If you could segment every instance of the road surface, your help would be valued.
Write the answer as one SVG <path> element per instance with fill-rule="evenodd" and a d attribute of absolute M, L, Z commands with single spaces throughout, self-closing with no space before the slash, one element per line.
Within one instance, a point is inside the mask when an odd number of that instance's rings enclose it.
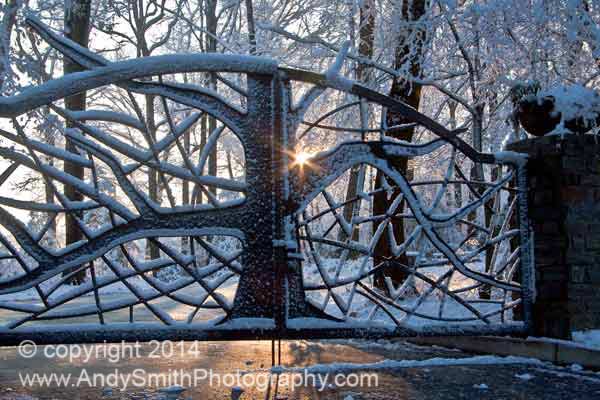
<path fill-rule="evenodd" d="M 169 345 L 162 349 L 156 344 L 143 344 L 136 353 L 123 350 L 111 360 L 106 349 L 88 346 L 89 360 L 83 355 L 71 361 L 54 355 L 58 348 L 39 347 L 34 358 L 23 358 L 15 348 L 0 348 L 0 400 L 60 399 L 153 400 L 164 399 L 174 395 L 161 392 L 156 382 L 143 387 L 128 387 L 122 392 L 117 385 L 91 387 L 85 379 L 78 385 L 72 381 L 68 387 L 23 386 L 20 377 L 55 373 L 81 378 L 83 370 L 89 379 L 93 376 L 106 377 L 117 372 L 122 376 L 132 375 L 137 371 L 139 380 L 149 382 L 152 376 L 172 377 L 175 372 L 184 374 L 193 371 L 212 371 L 212 382 L 208 377 L 191 385 L 180 395 L 179 399 L 230 399 L 233 381 L 225 382 L 225 376 L 234 377 L 244 376 L 255 377 L 244 382 L 256 385 L 245 387 L 241 399 L 341 399 L 345 400 L 376 399 L 529 399 L 600 399 L 600 374 L 574 367 L 560 367 L 531 360 L 474 355 L 451 349 L 417 346 L 401 341 L 390 342 L 332 341 L 291 341 L 282 343 L 281 363 L 283 367 L 271 371 L 279 373 L 279 385 L 274 374 L 268 385 L 260 386 L 258 376 L 269 376 L 271 364 L 271 342 L 249 342 L 173 343 L 173 354 L 169 356 Z M 322 378 L 328 373 L 330 381 L 337 371 L 345 377 L 376 374 L 378 381 L 349 387 L 350 381 L 338 386 L 332 383 L 309 382 L 294 386 L 290 377 L 302 370 L 298 367 L 308 367 L 307 371 Z"/>

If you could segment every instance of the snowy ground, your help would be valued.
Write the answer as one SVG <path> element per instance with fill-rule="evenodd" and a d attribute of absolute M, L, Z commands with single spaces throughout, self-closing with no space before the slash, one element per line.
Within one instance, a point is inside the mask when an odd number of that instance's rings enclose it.
<path fill-rule="evenodd" d="M 479 297 L 478 289 L 467 290 L 456 294 L 456 300 L 443 292 L 441 288 L 454 291 L 473 286 L 478 282 L 459 273 L 454 273 L 449 283 L 439 285 L 439 288 L 432 288 L 430 284 L 421 279 L 415 279 L 414 284 L 419 294 L 396 299 L 395 303 L 403 309 L 386 307 L 404 326 L 419 329 L 427 326 L 462 323 L 485 323 L 471 310 L 476 310 L 481 315 L 486 316 L 490 322 L 497 323 L 510 322 L 512 318 L 512 311 L 508 305 L 513 299 L 503 291 L 496 288 L 492 289 L 492 298 L 495 302 L 482 301 Z M 327 312 L 338 317 L 343 317 L 339 305 L 349 304 L 348 316 L 362 320 L 374 319 L 393 324 L 394 322 L 381 308 L 365 297 L 356 294 L 356 277 L 371 269 L 370 260 L 363 264 L 365 260 L 347 260 L 341 269 L 339 259 L 322 257 L 320 261 L 320 269 L 313 263 L 306 263 L 303 267 L 305 285 L 312 286 L 324 285 L 324 281 L 332 282 L 345 280 L 352 283 L 340 286 L 333 291 L 323 290 L 308 290 L 308 298 L 316 304 L 322 305 L 327 300 Z M 422 267 L 419 272 L 434 282 L 450 270 L 450 265 Z M 483 272 L 484 268 L 482 260 L 475 260 L 468 266 L 475 271 Z M 372 288 L 372 276 L 359 280 Z M 338 298 L 334 299 L 332 293 Z"/>
<path fill-rule="evenodd" d="M 66 314 L 87 309 L 96 310 L 94 292 L 91 291 L 82 296 L 74 296 L 82 288 L 63 285 L 50 297 L 49 301 L 59 302 L 64 298 L 73 298 L 67 302 L 48 313 L 50 315 L 61 313 Z M 103 307 L 127 303 L 136 302 L 137 298 L 125 286 L 122 282 L 116 282 L 99 290 Z M 156 299 L 149 301 L 152 305 L 168 314 L 172 318 L 177 321 L 185 321 L 189 315 L 191 307 L 164 296 L 157 296 Z M 34 289 L 9 295 L 0 296 L 0 301 L 7 301 L 27 304 L 42 305 L 40 300 Z M 135 313 L 134 318 L 136 322 L 157 322 L 157 319 L 147 307 L 137 304 L 134 308 Z M 129 284 L 133 286 L 142 293 L 146 293 L 146 298 L 150 298 L 158 292 L 139 277 L 134 277 L 127 280 Z M 125 307 L 104 314 L 107 322 L 129 322 L 129 308 Z M 201 296 L 206 293 L 202 288 L 195 284 L 172 292 L 179 296 L 192 298 Z M 69 324 L 80 323 L 98 323 L 98 315 L 92 312 L 89 316 L 58 320 L 61 323 Z M 218 291 L 229 300 L 233 299 L 237 285 L 237 279 L 232 279 Z M 195 321 L 212 319 L 222 314 L 220 309 L 208 309 L 199 313 Z M 18 314 L 4 309 L 0 309 L 0 326 L 13 321 Z M 34 322 L 36 324 L 57 323 L 57 320 Z"/>
<path fill-rule="evenodd" d="M 576 343 L 581 344 L 587 347 L 596 349 L 600 350 L 600 329 L 595 329 L 597 330 L 576 331 L 572 333 L 573 339 Z"/>

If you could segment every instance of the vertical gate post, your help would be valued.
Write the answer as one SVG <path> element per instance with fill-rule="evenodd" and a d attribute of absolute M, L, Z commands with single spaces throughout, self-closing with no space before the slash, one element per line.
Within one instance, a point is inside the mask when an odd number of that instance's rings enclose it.
<path fill-rule="evenodd" d="M 533 335 L 569 339 L 572 331 L 600 327 L 600 145 L 593 135 L 568 135 L 563 139 L 559 136 L 549 136 L 525 140 L 510 144 L 507 149 L 529 155 L 527 170 L 529 190 L 529 218 L 533 232 L 536 287 L 536 297 L 533 309 Z"/>
<path fill-rule="evenodd" d="M 277 171 L 274 171 L 273 149 L 274 145 L 273 102 L 272 91 L 273 75 L 248 75 L 248 110 L 244 125 L 243 145 L 246 153 L 246 180 L 248 185 L 247 200 L 249 225 L 243 227 L 246 238 L 247 251 L 244 260 L 244 273 L 241 277 L 234 301 L 232 318 L 246 318 L 250 317 L 267 318 L 275 318 L 274 301 L 276 286 L 276 255 L 273 244 L 276 221 L 275 211 Z"/>
<path fill-rule="evenodd" d="M 294 217 L 290 208 L 290 190 L 288 178 L 290 154 L 294 146 L 294 138 L 288 137 L 287 114 L 290 99 L 282 93 L 289 88 L 289 83 L 274 75 L 248 75 L 248 112 L 244 126 L 244 146 L 246 153 L 246 177 L 248 185 L 247 201 L 250 214 L 247 218 L 250 222 L 244 229 L 249 250 L 244 261 L 244 270 L 235 298 L 231 318 L 273 318 L 278 335 L 284 333 L 287 318 L 310 317 L 329 318 L 306 301 L 303 288 L 299 249 L 295 234 L 292 230 Z"/>

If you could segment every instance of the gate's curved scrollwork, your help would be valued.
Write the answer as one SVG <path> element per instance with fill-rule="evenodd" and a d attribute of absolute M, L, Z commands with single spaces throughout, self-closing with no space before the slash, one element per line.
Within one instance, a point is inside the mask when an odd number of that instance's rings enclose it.
<path fill-rule="evenodd" d="M 454 133 L 402 103 L 337 76 L 333 70 L 324 75 L 278 67 L 275 62 L 255 57 L 215 55 L 174 55 L 113 63 L 60 37 L 34 19 L 28 23 L 48 43 L 86 69 L 0 100 L 2 172 L 0 178 L 0 341 L 8 345 L 27 337 L 43 342 L 62 342 L 164 338 L 184 339 L 366 336 L 527 331 L 531 304 L 531 266 L 523 161 L 513 154 L 479 154 Z M 385 111 L 401 112 L 432 139 L 417 145 L 386 139 Z M 85 111 L 66 110 L 62 100 L 81 91 L 105 94 Z M 82 240 L 65 247 L 59 238 L 67 215 L 78 227 Z M 404 281 L 384 280 L 384 286 L 374 284 L 374 276 L 395 269 L 403 271 Z M 208 74 L 220 82 L 219 94 L 196 83 Z M 326 150 L 305 159 L 298 154 L 316 143 Z M 469 179 L 464 167 L 481 168 L 484 179 Z M 83 177 L 64 173 L 65 163 L 83 169 Z M 397 169 L 396 159 L 408 159 L 412 173 Z M 80 199 L 66 198 L 64 187 L 74 187 Z M 75 145 L 76 153 L 64 151 L 64 139 Z M 158 110 L 144 108 L 149 98 Z M 332 109 L 327 104 L 343 104 Z"/>

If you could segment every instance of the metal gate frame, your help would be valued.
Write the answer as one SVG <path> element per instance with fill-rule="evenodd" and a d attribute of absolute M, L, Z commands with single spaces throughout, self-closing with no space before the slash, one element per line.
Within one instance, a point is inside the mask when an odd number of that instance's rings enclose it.
<path fill-rule="evenodd" d="M 40 106 L 50 105 L 55 112 L 66 119 L 74 120 L 68 111 L 52 106 L 54 102 L 77 93 L 115 83 L 137 93 L 156 93 L 202 110 L 223 122 L 241 139 L 246 153 L 246 197 L 244 203 L 221 208 L 163 214 L 150 210 L 145 214 L 98 236 L 63 256 L 36 252 L 36 245 L 28 242 L 15 219 L 5 211 L 0 212 L 0 223 L 38 260 L 38 267 L 15 279 L 0 282 L 0 295 L 31 288 L 69 268 L 89 262 L 95 251 L 113 246 L 126 234 L 143 234 L 144 230 L 158 229 L 171 235 L 193 232 L 200 234 L 212 226 L 244 239 L 247 252 L 235 299 L 225 321 L 209 326 L 177 324 L 158 326 L 143 324 L 99 324 L 26 328 L 21 326 L 0 328 L 0 345 L 14 345 L 27 338 L 39 344 L 167 339 L 188 340 L 359 338 L 401 337 L 423 335 L 525 334 L 530 330 L 533 295 L 533 266 L 527 210 L 526 161 L 513 154 L 488 154 L 478 152 L 459 137 L 459 131 L 451 131 L 401 102 L 333 74 L 321 74 L 282 67 L 258 57 L 203 54 L 149 57 L 142 62 L 135 60 L 112 63 L 55 34 L 37 20 L 29 19 L 29 26 L 61 53 L 79 63 L 86 71 L 54 80 L 40 86 L 30 88 L 13 97 L 0 99 L 0 117 L 13 119 Z M 374 166 L 392 178 L 409 200 L 418 201 L 410 183 L 387 162 L 394 157 L 414 157 L 428 153 L 440 143 L 449 144 L 476 163 L 506 165 L 514 169 L 520 250 L 520 289 L 522 322 L 504 323 L 432 325 L 421 331 L 406 327 L 339 321 L 306 300 L 295 222 L 300 211 L 329 183 L 343 171 L 362 163 Z M 347 93 L 386 109 L 400 112 L 408 119 L 434 133 L 440 138 L 423 146 L 386 140 L 346 142 L 329 152 L 315 156 L 311 161 L 313 168 L 302 168 L 294 164 L 291 154 L 295 146 L 295 133 L 306 109 L 292 107 L 291 81 L 312 84 L 315 92 L 331 89 Z M 198 71 L 242 73 L 247 76 L 247 111 L 243 114 L 209 91 L 141 81 L 141 77 Z M 31 162 L 3 149 L 0 155 L 21 163 Z M 444 241 L 425 225 L 424 230 L 431 240 Z M 494 279 L 483 275 L 473 277 L 489 284 L 499 284 Z M 91 152 L 98 150 L 80 138 L 79 145 Z M 77 122 L 79 129 L 86 133 L 86 124 Z M 448 248 L 445 243 L 440 243 L 440 252 Z M 298 317 L 299 324 L 288 323 Z"/>

